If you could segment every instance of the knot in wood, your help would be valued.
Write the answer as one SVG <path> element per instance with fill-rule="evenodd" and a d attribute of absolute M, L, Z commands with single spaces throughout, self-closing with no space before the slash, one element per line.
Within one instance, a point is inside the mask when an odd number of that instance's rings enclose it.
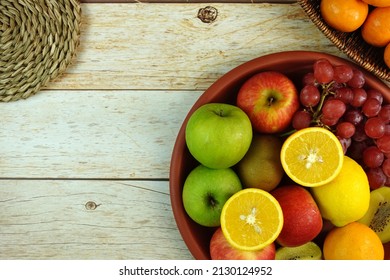
<path fill-rule="evenodd" d="M 210 6 L 206 6 L 206 7 L 199 9 L 197 17 L 203 22 L 206 23 L 211 23 L 215 21 L 218 15 L 218 10 L 214 7 Z"/>
<path fill-rule="evenodd" d="M 95 210 L 99 205 L 92 201 L 89 201 L 85 204 L 85 208 L 88 210 Z"/>

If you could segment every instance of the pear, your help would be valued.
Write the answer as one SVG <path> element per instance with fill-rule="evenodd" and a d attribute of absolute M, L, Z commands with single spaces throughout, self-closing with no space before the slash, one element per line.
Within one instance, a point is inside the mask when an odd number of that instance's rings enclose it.
<path fill-rule="evenodd" d="M 271 134 L 254 134 L 249 150 L 237 165 L 237 171 L 242 183 L 245 188 L 258 188 L 266 191 L 270 191 L 277 187 L 281 181 L 284 174 L 284 171 L 280 159 L 280 153 L 282 145 L 281 139 L 275 135 Z"/>

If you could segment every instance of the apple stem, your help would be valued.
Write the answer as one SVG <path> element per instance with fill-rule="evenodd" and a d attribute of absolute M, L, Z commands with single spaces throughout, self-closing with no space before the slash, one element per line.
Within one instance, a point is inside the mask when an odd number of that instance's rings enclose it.
<path fill-rule="evenodd" d="M 215 114 L 221 117 L 224 117 L 225 113 L 224 115 L 224 110 L 223 109 L 219 109 L 219 110 L 214 111 Z"/>
<path fill-rule="evenodd" d="M 268 107 L 271 107 L 275 99 L 275 98 L 271 96 L 272 97 L 268 98 Z"/>
<path fill-rule="evenodd" d="M 208 195 L 207 198 L 208 204 L 212 207 L 214 208 L 217 204 L 217 202 L 213 197 L 212 195 Z"/>

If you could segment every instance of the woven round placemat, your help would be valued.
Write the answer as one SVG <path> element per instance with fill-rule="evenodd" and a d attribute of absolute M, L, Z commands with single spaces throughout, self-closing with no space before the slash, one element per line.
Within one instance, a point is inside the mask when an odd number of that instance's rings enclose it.
<path fill-rule="evenodd" d="M 81 7 L 78 0 L 0 0 L 0 102 L 6 102 L 24 99 L 36 93 L 49 82 L 64 72 L 71 62 L 76 53 L 79 44 L 81 17 Z"/>
<path fill-rule="evenodd" d="M 384 48 L 379 48 L 371 46 L 363 40 L 360 28 L 356 31 L 348 33 L 337 31 L 326 24 L 323 19 L 320 12 L 320 4 L 321 0 L 298 0 L 298 2 L 310 19 L 326 37 L 351 59 L 371 73 L 384 80 L 390 81 L 390 70 L 384 62 L 383 56 Z"/>

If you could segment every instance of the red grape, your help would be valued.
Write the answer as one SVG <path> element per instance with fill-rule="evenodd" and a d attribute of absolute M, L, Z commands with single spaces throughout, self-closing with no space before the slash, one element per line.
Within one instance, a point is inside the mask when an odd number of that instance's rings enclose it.
<path fill-rule="evenodd" d="M 309 127 L 312 120 L 312 116 L 309 112 L 305 111 L 298 111 L 294 113 L 292 120 L 292 125 L 294 129 L 298 130 L 304 128 Z"/>
<path fill-rule="evenodd" d="M 333 126 L 337 124 L 339 120 L 339 118 L 327 118 L 323 116 L 321 116 L 320 120 L 322 124 L 326 125 L 327 126 Z"/>
<path fill-rule="evenodd" d="M 378 115 L 386 124 L 390 123 L 390 104 L 383 106 L 378 114 Z"/>
<path fill-rule="evenodd" d="M 369 118 L 366 122 L 364 126 L 364 130 L 367 136 L 371 138 L 376 139 L 380 138 L 384 135 L 385 131 L 385 124 L 383 120 L 378 117 L 372 117 L 374 118 Z"/>
<path fill-rule="evenodd" d="M 384 153 L 388 154 L 389 152 L 390 154 L 390 135 L 385 135 L 376 140 L 376 144 L 379 149 L 380 150 Z"/>
<path fill-rule="evenodd" d="M 368 117 L 372 117 L 377 116 L 381 109 L 381 103 L 375 98 L 370 98 L 366 100 L 362 107 L 362 112 Z"/>
<path fill-rule="evenodd" d="M 380 103 L 381 105 L 383 102 L 383 97 L 382 93 L 375 89 L 368 89 L 367 92 L 367 97 L 369 98 L 373 98 L 377 99 Z"/>
<path fill-rule="evenodd" d="M 341 83 L 340 83 L 333 81 L 330 85 L 329 89 L 327 89 L 331 92 L 335 92 L 338 89 L 345 87 L 345 84 Z"/>
<path fill-rule="evenodd" d="M 382 165 L 382 170 L 384 174 L 388 177 L 390 177 L 390 159 L 388 158 L 385 160 L 384 161 Z"/>
<path fill-rule="evenodd" d="M 355 69 L 353 71 L 353 76 L 347 83 L 347 85 L 353 88 L 361 88 L 364 86 L 365 82 L 365 78 L 363 72 L 359 70 Z"/>
<path fill-rule="evenodd" d="M 328 99 L 328 100 L 324 102 L 324 104 L 322 108 L 322 113 L 324 118 L 329 119 L 337 119 L 341 118 L 344 114 L 346 110 L 346 104 L 341 101 L 337 99 Z"/>
<path fill-rule="evenodd" d="M 347 111 L 344 116 L 345 121 L 347 121 L 355 125 L 355 126 L 359 124 L 363 120 L 363 116 L 361 112 L 359 110 L 353 109 Z"/>
<path fill-rule="evenodd" d="M 335 90 L 335 98 L 340 100 L 346 104 L 348 104 L 352 101 L 353 97 L 353 93 L 352 89 L 351 89 L 347 87 L 342 87 Z"/>
<path fill-rule="evenodd" d="M 333 80 L 334 72 L 332 64 L 326 59 L 318 59 L 314 64 L 313 66 L 314 74 L 315 79 L 320 83 L 328 83 L 332 81 Z"/>
<path fill-rule="evenodd" d="M 355 132 L 353 136 L 352 135 L 353 140 L 357 142 L 361 142 L 366 140 L 368 139 L 368 135 L 367 137 L 364 127 L 364 124 L 362 123 L 360 124 L 355 126 Z"/>
<path fill-rule="evenodd" d="M 353 159 L 357 161 L 358 161 L 361 159 L 362 159 L 363 152 L 368 146 L 368 145 L 365 141 L 357 142 L 353 141 L 351 145 L 348 150 L 348 155 Z"/>
<path fill-rule="evenodd" d="M 343 138 L 338 136 L 337 138 L 338 138 L 342 146 L 344 153 L 345 154 L 346 154 L 348 149 L 351 145 L 352 141 L 351 138 Z"/>
<path fill-rule="evenodd" d="M 334 81 L 338 82 L 339 83 L 345 83 L 352 79 L 353 75 L 353 71 L 351 67 L 347 65 L 337 65 L 335 66 L 334 67 Z"/>
<path fill-rule="evenodd" d="M 371 168 L 366 171 L 367 176 L 369 183 L 371 189 L 376 189 L 382 186 L 386 183 L 387 178 L 385 174 L 383 173 L 382 168 L 378 167 L 376 168 Z"/>
<path fill-rule="evenodd" d="M 353 107 L 359 107 L 363 106 L 363 105 L 367 99 L 367 93 L 364 89 L 360 88 L 354 88 L 352 89 L 353 93 L 353 98 L 350 103 Z"/>
<path fill-rule="evenodd" d="M 336 135 L 341 137 L 344 138 L 350 138 L 354 135 L 355 131 L 356 130 L 354 125 L 352 123 L 348 122 L 341 122 L 337 124 L 336 129 Z"/>
<path fill-rule="evenodd" d="M 306 73 L 303 77 L 302 81 L 303 85 L 311 85 L 316 86 L 317 84 L 317 83 L 314 77 L 314 73 L 313 72 L 310 72 Z"/>
<path fill-rule="evenodd" d="M 313 85 L 307 85 L 302 88 L 302 89 L 299 96 L 301 104 L 306 107 L 311 107 L 315 106 L 319 103 L 321 96 L 319 91 L 317 87 Z"/>
<path fill-rule="evenodd" d="M 390 124 L 386 124 L 385 127 L 385 135 L 390 135 Z"/>
<path fill-rule="evenodd" d="M 379 167 L 381 166 L 384 160 L 384 154 L 375 146 L 370 146 L 363 151 L 363 161 L 366 166 L 370 168 L 374 168 Z"/>

